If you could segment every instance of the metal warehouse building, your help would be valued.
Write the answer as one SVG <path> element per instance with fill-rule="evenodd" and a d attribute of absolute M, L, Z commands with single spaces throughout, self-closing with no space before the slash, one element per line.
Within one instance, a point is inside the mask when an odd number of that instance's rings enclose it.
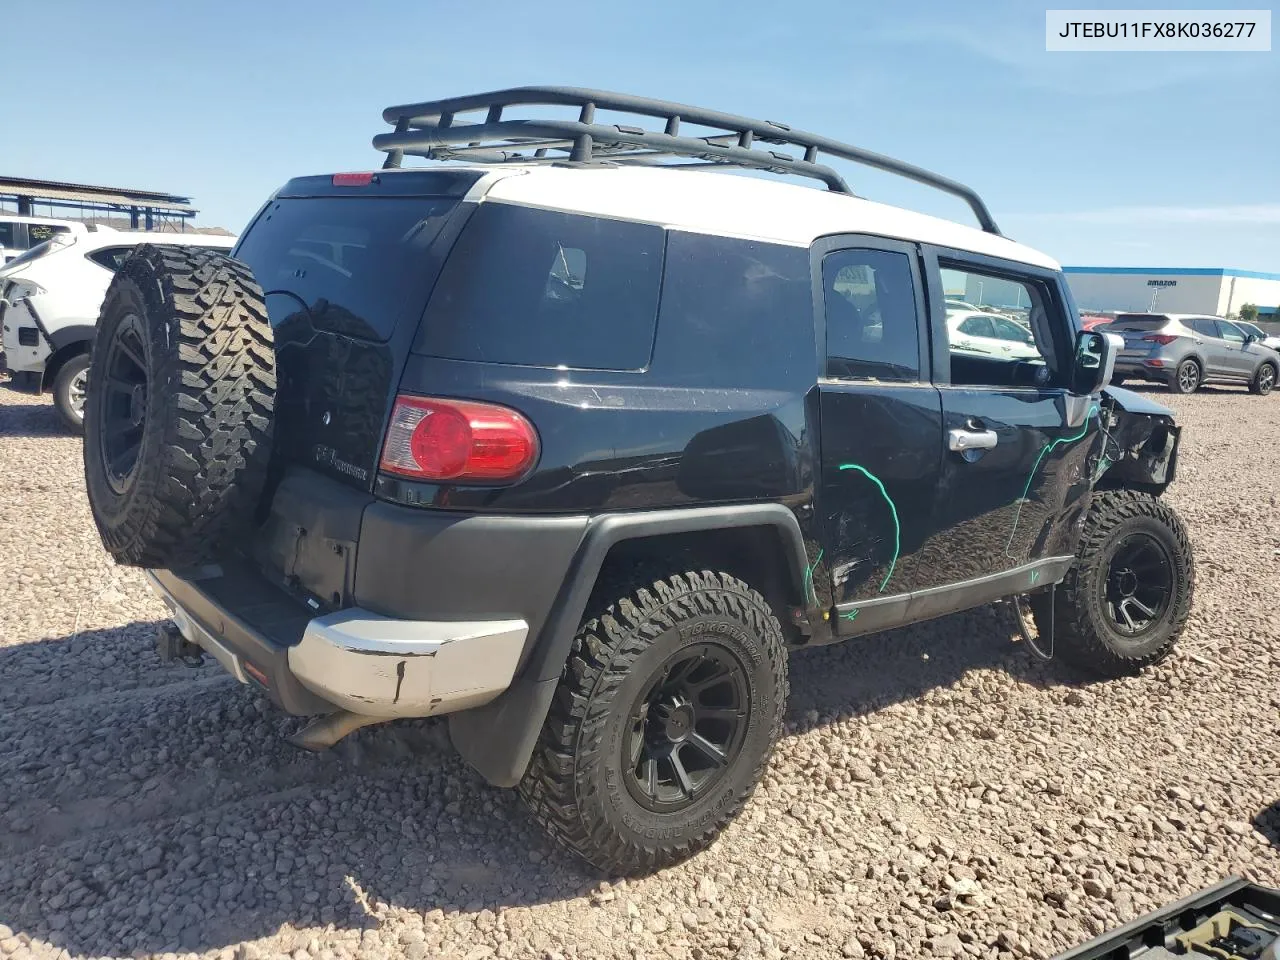
<path fill-rule="evenodd" d="M 1224 316 L 1237 313 L 1244 303 L 1258 306 L 1261 319 L 1280 319 L 1280 274 L 1218 268 L 1154 268 L 1070 267 L 1064 268 L 1076 305 L 1085 312 L 1149 312 L 1192 313 Z"/>

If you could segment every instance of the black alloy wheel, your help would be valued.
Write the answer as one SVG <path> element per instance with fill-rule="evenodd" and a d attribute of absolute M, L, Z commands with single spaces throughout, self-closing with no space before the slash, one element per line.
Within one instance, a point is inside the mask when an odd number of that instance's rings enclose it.
<path fill-rule="evenodd" d="M 1173 585 L 1173 564 L 1165 545 L 1147 532 L 1133 532 L 1118 543 L 1110 561 L 1104 587 L 1106 604 L 1116 629 L 1122 635 L 1135 639 L 1142 637 L 1161 621 L 1170 601 Z"/>
<path fill-rule="evenodd" d="M 146 336 L 141 318 L 130 312 L 115 328 L 106 346 L 105 378 L 94 386 L 101 415 L 101 454 L 107 482 L 118 495 L 125 492 L 137 468 L 149 407 L 146 356 Z"/>
<path fill-rule="evenodd" d="M 736 656 L 724 646 L 709 642 L 677 651 L 658 669 L 644 693 L 636 700 L 631 709 L 631 735 L 624 744 L 624 768 L 630 772 L 626 783 L 633 798 L 646 808 L 660 813 L 682 809 L 705 795 L 738 758 L 748 724 L 750 705 L 744 669 Z"/>

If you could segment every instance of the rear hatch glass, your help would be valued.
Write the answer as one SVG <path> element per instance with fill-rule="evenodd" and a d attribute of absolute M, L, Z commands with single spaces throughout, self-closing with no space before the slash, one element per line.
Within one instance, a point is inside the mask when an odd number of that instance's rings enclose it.
<path fill-rule="evenodd" d="M 1111 325 L 1110 330 L 1118 332 L 1131 331 L 1139 331 L 1148 332 L 1158 330 L 1170 322 L 1168 317 L 1155 315 L 1130 315 L 1120 314 Z"/>
<path fill-rule="evenodd" d="M 254 224 L 238 248 L 236 257 L 249 265 L 266 293 L 286 292 L 309 309 L 315 327 L 368 340 L 385 341 L 406 311 L 420 313 L 425 300 L 423 263 L 426 249 L 458 202 L 452 198 L 356 197 L 309 197 L 278 199 Z"/>
<path fill-rule="evenodd" d="M 307 466 L 352 487 L 371 491 L 388 411 L 409 351 L 394 332 L 416 328 L 443 256 L 432 244 L 458 203 L 458 196 L 377 196 L 378 184 L 343 195 L 283 196 L 271 202 L 255 220 L 235 250 L 235 256 L 251 268 L 266 297 L 266 307 L 274 331 L 277 369 L 277 390 L 274 456 L 278 463 Z"/>

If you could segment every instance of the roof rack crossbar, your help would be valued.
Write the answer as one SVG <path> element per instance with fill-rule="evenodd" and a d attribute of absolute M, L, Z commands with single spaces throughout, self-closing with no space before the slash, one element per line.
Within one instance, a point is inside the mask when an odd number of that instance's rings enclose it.
<path fill-rule="evenodd" d="M 394 131 L 375 135 L 374 148 L 388 153 L 383 168 L 399 167 L 406 153 L 438 160 L 462 159 L 487 163 L 576 163 L 603 162 L 658 163 L 673 157 L 695 158 L 701 163 L 672 166 L 699 166 L 708 163 L 807 177 L 821 181 L 833 192 L 853 193 L 841 176 L 819 159 L 824 154 L 897 175 L 958 197 L 967 203 L 984 231 L 1000 236 L 999 229 L 981 197 L 969 187 L 916 166 L 833 139 L 800 131 L 775 121 L 759 120 L 667 101 L 581 88 L 532 86 L 389 107 L 382 114 Z M 506 108 L 515 106 L 578 107 L 577 119 L 503 119 Z M 662 130 L 596 121 L 597 110 L 636 115 L 662 120 Z M 725 132 L 693 137 L 680 132 L 683 123 Z M 485 109 L 484 122 L 457 124 L 456 115 Z M 761 148 L 762 144 L 799 147 L 803 152 L 798 156 Z"/>

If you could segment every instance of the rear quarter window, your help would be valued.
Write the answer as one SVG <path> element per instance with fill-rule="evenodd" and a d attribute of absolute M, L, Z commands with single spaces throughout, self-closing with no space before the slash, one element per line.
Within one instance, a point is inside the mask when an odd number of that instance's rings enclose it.
<path fill-rule="evenodd" d="M 448 257 L 429 301 L 415 350 L 435 357 L 516 365 L 586 369 L 635 370 L 648 366 L 653 346 L 662 273 L 664 232 L 660 226 L 549 211 L 492 202 L 479 205 Z"/>
<path fill-rule="evenodd" d="M 673 383 L 695 385 L 707 384 L 745 388 L 773 386 L 790 378 L 816 375 L 814 348 L 814 308 L 809 249 L 758 241 L 703 235 L 672 230 L 668 240 L 658 339 L 653 366 Z"/>

